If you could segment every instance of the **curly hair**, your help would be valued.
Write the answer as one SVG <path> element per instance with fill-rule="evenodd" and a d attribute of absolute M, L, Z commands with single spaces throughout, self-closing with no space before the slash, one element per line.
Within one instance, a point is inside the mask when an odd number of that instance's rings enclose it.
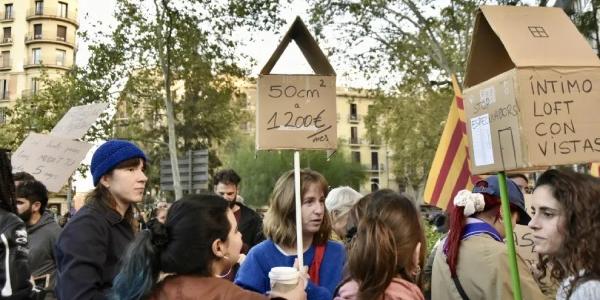
<path fill-rule="evenodd" d="M 545 285 L 541 280 L 550 272 L 550 278 L 559 282 L 570 276 L 574 276 L 567 288 L 567 300 L 578 285 L 590 279 L 600 279 L 600 228 L 600 207 L 597 202 L 600 198 L 600 180 L 589 175 L 554 169 L 547 171 L 541 175 L 536 184 L 536 189 L 542 186 L 548 186 L 554 198 L 560 203 L 563 213 L 565 228 L 559 228 L 559 233 L 563 235 L 564 240 L 559 253 L 552 255 L 539 255 L 539 261 L 537 267 L 540 271 L 536 279 Z M 584 275 L 579 272 L 585 270 Z"/>

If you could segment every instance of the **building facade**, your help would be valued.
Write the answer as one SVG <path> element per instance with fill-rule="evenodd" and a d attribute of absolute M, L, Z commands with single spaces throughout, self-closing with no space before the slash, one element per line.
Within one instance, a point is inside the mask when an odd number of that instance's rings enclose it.
<path fill-rule="evenodd" d="M 365 194 L 379 189 L 388 188 L 398 191 L 398 185 L 393 174 L 391 166 L 391 151 L 385 143 L 375 139 L 370 139 L 367 135 L 367 129 L 364 120 L 368 113 L 370 107 L 373 103 L 373 99 L 364 92 L 344 87 L 337 87 L 336 92 L 337 120 L 337 137 L 344 142 L 340 146 L 347 148 L 342 150 L 350 153 L 350 160 L 361 164 L 367 169 L 368 180 L 361 185 L 359 193 Z M 238 82 L 239 87 L 246 97 L 246 109 L 251 116 L 255 116 L 257 99 L 256 80 Z M 255 134 L 255 120 L 240 124 L 241 130 L 250 134 Z"/>
<path fill-rule="evenodd" d="M 77 48 L 76 39 L 76 32 L 79 26 L 78 19 L 78 0 L 0 0 L 0 24 L 2 32 L 0 32 L 0 122 L 6 122 L 6 109 L 14 105 L 17 99 L 27 97 L 37 92 L 41 87 L 40 77 L 45 73 L 49 78 L 58 76 L 73 67 Z"/>

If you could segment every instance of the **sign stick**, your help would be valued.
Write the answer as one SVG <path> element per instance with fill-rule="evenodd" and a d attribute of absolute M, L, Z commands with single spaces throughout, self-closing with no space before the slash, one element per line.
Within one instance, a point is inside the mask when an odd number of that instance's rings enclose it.
<path fill-rule="evenodd" d="M 294 151 L 294 167 L 295 189 L 295 200 L 296 222 L 297 248 L 298 270 L 301 270 L 304 265 L 303 258 L 303 244 L 302 225 L 301 202 L 301 193 L 300 170 L 300 155 L 299 151 Z"/>
<path fill-rule="evenodd" d="M 513 229 L 511 220 L 511 216 L 506 178 L 505 172 L 499 172 L 498 175 L 500 191 L 502 211 L 506 235 L 506 243 L 509 261 L 509 267 L 511 274 L 513 293 L 513 298 L 516 300 L 521 300 L 522 298 L 520 280 L 516 258 L 516 252 L 513 235 Z"/>

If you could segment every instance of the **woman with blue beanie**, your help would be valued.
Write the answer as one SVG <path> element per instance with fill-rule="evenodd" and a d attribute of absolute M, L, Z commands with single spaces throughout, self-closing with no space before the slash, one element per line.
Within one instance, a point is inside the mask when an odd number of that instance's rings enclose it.
<path fill-rule="evenodd" d="M 142 150 L 129 141 L 119 140 L 110 140 L 99 147 L 93 155 L 91 163 L 91 171 L 95 188 L 87 197 L 85 206 L 80 209 L 64 228 L 56 244 L 57 280 L 55 291 L 58 299 L 105 299 L 114 277 L 118 272 L 120 260 L 128 245 L 133 240 L 137 225 L 133 216 L 133 204 L 142 201 L 147 179 L 145 173 L 146 157 Z"/>

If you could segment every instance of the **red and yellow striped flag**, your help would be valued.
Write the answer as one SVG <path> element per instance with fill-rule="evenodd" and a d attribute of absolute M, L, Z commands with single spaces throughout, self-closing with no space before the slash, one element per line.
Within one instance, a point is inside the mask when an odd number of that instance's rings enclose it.
<path fill-rule="evenodd" d="M 596 177 L 600 177 L 600 163 L 591 163 L 591 167 L 590 171 L 591 175 Z"/>
<path fill-rule="evenodd" d="M 452 202 L 453 197 L 462 189 L 472 189 L 474 183 L 481 179 L 477 176 L 472 176 L 469 167 L 469 159 L 463 101 L 459 87 L 454 76 L 452 76 L 453 85 L 455 93 L 455 100 L 452 104 L 448 116 L 429 174 L 425 188 L 424 200 L 428 203 L 444 209 L 449 208 Z"/>

